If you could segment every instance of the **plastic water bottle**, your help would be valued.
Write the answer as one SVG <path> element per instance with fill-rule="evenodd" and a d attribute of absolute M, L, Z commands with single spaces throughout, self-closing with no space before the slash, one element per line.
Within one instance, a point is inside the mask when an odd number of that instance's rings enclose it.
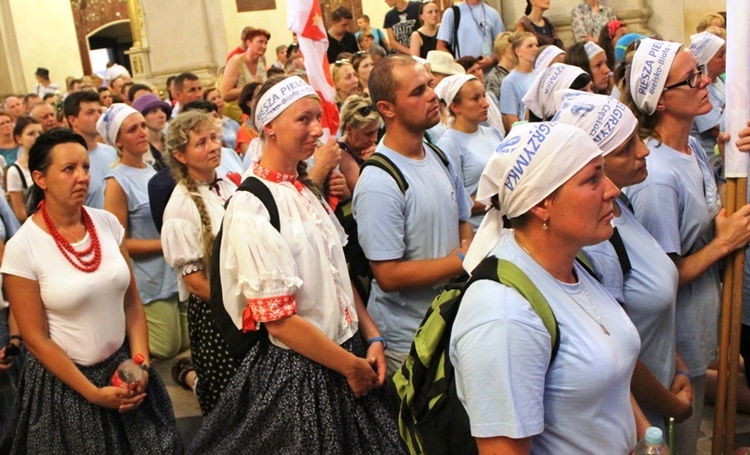
<path fill-rule="evenodd" d="M 637 444 L 634 450 L 634 455 L 669 455 L 669 450 L 663 439 L 663 434 L 662 430 L 656 427 L 651 427 L 646 430 L 645 438 Z"/>
<path fill-rule="evenodd" d="M 136 354 L 132 360 L 130 359 L 124 361 L 120 363 L 112 377 L 111 382 L 113 386 L 131 390 L 135 390 L 142 379 L 144 370 L 143 370 L 142 365 L 145 359 L 142 354 Z"/>

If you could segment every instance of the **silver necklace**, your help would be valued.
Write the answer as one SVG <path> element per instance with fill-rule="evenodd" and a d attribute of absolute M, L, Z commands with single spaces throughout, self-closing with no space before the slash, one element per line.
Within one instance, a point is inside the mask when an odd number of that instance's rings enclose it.
<path fill-rule="evenodd" d="M 596 323 L 597 323 L 605 335 L 610 336 L 610 332 L 603 323 L 597 309 L 592 300 L 582 280 L 578 280 L 595 315 L 593 315 L 587 311 L 581 303 L 566 291 L 555 277 L 551 276 L 560 290 L 567 296 L 590 318 Z M 533 257 L 526 247 L 516 240 L 516 242 L 533 260 Z"/>
<path fill-rule="evenodd" d="M 565 290 L 555 278 L 555 281 L 560 289 L 588 316 L 598 324 L 604 334 L 608 336 L 610 335 L 610 333 L 602 321 L 596 307 L 593 302 L 583 282 L 579 281 L 582 288 L 592 309 L 593 309 L 595 317 L 590 314 L 574 297 L 565 291 Z"/>

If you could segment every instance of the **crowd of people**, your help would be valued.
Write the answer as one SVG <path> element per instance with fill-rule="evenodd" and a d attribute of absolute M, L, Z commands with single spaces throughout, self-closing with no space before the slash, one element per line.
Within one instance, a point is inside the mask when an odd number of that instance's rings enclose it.
<path fill-rule="evenodd" d="M 0 116 L 1 200 L 0 453 L 39 453 L 405 453 L 387 380 L 407 359 L 416 332 L 443 285 L 472 273 L 488 256 L 514 262 L 548 301 L 558 328 L 557 344 L 524 296 L 500 282 L 479 279 L 468 286 L 452 330 L 449 353 L 456 372 L 455 387 L 477 444 L 461 453 L 629 453 L 650 425 L 664 429 L 669 418 L 677 420 L 676 453 L 695 455 L 705 393 L 710 393 L 717 350 L 721 259 L 750 242 L 750 204 L 729 216 L 722 210 L 722 154 L 726 140 L 750 152 L 750 124 L 732 139 L 724 131 L 726 36 L 722 15 L 707 16 L 688 45 L 632 33 L 608 6 L 585 0 L 571 12 L 574 44 L 566 48 L 546 15 L 549 0 L 527 0 L 526 12 L 508 32 L 498 12 L 481 0 L 465 0 L 443 12 L 435 1 L 385 0 L 390 7 L 381 30 L 343 6 L 330 13 L 328 58 L 340 123 L 336 137 L 323 138 L 321 101 L 307 80 L 304 57 L 297 42 L 275 48 L 276 62 L 265 61 L 270 32 L 249 25 L 214 82 L 187 71 L 167 79 L 166 101 L 155 87 L 133 81 L 122 65 L 110 64 L 104 77 L 70 78 L 64 95 L 42 67 L 33 94 L 6 97 Z M 165 384 L 150 366 L 154 359 L 172 362 L 172 380 L 195 393 L 205 420 L 189 447 L 182 447 Z M 122 361 L 138 357 L 143 374 L 128 387 L 112 387 L 111 378 Z M 191 356 L 171 360 L 189 348 Z"/>

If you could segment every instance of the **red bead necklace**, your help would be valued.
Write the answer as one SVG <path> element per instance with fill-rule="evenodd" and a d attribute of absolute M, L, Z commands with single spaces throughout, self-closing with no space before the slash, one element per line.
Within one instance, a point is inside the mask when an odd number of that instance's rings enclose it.
<path fill-rule="evenodd" d="M 69 263 L 79 270 L 87 273 L 91 273 L 97 270 L 101 263 L 101 247 L 95 227 L 90 217 L 85 209 L 81 206 L 81 212 L 85 231 L 88 232 L 91 238 L 91 243 L 89 247 L 81 251 L 76 251 L 68 240 L 67 241 L 57 229 L 51 219 L 46 209 L 46 201 L 43 200 L 40 204 L 41 213 L 46 226 L 54 240 L 57 247 Z M 84 258 L 90 256 L 93 251 L 93 256 L 89 260 Z"/>

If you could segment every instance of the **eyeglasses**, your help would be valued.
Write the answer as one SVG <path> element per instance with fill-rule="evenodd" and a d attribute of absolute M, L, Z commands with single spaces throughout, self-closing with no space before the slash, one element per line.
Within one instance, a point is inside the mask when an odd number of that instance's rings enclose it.
<path fill-rule="evenodd" d="M 350 64 L 350 61 L 347 59 L 341 59 L 343 60 L 338 60 L 334 62 L 334 64 L 336 67 L 340 67 L 346 64 Z"/>
<path fill-rule="evenodd" d="M 689 86 L 691 89 L 699 87 L 703 76 L 705 65 L 698 65 L 697 68 L 697 72 L 692 73 L 684 80 L 680 82 L 671 85 L 664 88 L 662 92 L 665 92 L 672 89 L 685 85 Z"/>
<path fill-rule="evenodd" d="M 365 117 L 370 116 L 368 115 L 372 112 L 376 112 L 377 110 L 375 106 L 371 104 L 366 106 L 365 106 L 358 109 L 357 112 L 360 116 Z"/>

